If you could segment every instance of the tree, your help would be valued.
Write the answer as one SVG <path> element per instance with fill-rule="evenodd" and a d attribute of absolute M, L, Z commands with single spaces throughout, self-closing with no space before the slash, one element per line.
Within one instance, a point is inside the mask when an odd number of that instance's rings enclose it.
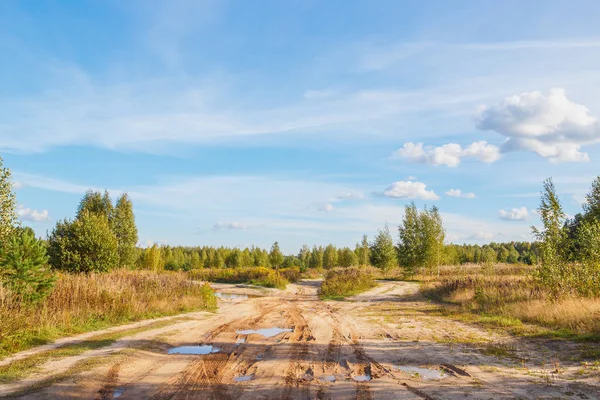
<path fill-rule="evenodd" d="M 50 263 L 56 269 L 62 269 L 71 272 L 98 272 L 109 271 L 118 265 L 118 255 L 117 240 L 108 223 L 107 218 L 103 215 L 83 211 L 73 222 L 67 220 L 59 221 L 48 239 Z"/>
<path fill-rule="evenodd" d="M 357 246 L 357 250 L 358 264 L 361 266 L 365 266 L 369 264 L 370 252 L 368 240 L 367 235 L 363 235 L 363 237 L 360 246 Z"/>
<path fill-rule="evenodd" d="M 278 242 L 276 241 L 272 246 L 269 255 L 269 259 L 271 266 L 276 268 L 276 269 L 278 273 L 279 268 L 282 264 L 284 260 L 284 256 L 280 250 Z"/>
<path fill-rule="evenodd" d="M 318 247 L 314 246 L 311 252 L 309 267 L 315 269 L 319 269 L 323 268 L 323 265 L 324 251 L 322 247 Z"/>
<path fill-rule="evenodd" d="M 138 231 L 136 226 L 132 203 L 127 194 L 125 193 L 118 198 L 114 211 L 112 223 L 112 229 L 116 237 L 117 241 L 119 261 L 119 265 L 123 267 L 130 267 L 134 265 L 136 258 L 136 247 L 138 240 Z"/>
<path fill-rule="evenodd" d="M 55 279 L 53 275 L 47 266 L 48 258 L 45 246 L 42 240 L 37 239 L 31 228 L 15 230 L 0 249 L 0 281 L 13 293 L 19 297 L 22 301 L 29 302 L 40 300 L 50 293 L 53 287 Z"/>
<path fill-rule="evenodd" d="M 300 264 L 302 269 L 305 269 L 309 267 L 311 254 L 310 248 L 306 245 L 303 245 L 300 251 L 299 250 L 298 259 L 300 260 Z"/>
<path fill-rule="evenodd" d="M 540 218 L 543 224 L 543 228 L 540 232 L 536 227 L 532 227 L 533 233 L 539 242 L 541 262 L 536 271 L 536 278 L 551 291 L 554 296 L 557 297 L 569 291 L 571 286 L 571 276 L 565 255 L 568 246 L 565 246 L 565 231 L 563 228 L 565 217 L 564 213 L 551 178 L 544 181 L 543 190 L 541 194 L 541 203 L 538 210 Z"/>
<path fill-rule="evenodd" d="M 349 267 L 358 265 L 358 258 L 355 252 L 353 251 L 349 248 L 345 248 L 341 249 L 341 255 L 339 258 L 339 265 L 343 267 Z"/>
<path fill-rule="evenodd" d="M 338 264 L 338 254 L 336 249 L 332 244 L 328 244 L 330 245 L 327 245 L 324 251 L 323 258 L 323 268 L 328 269 L 335 268 Z"/>
<path fill-rule="evenodd" d="M 383 230 L 378 230 L 378 233 L 373 243 L 370 248 L 371 260 L 372 265 L 385 271 L 398 265 L 396 249 L 394 246 L 393 240 L 389 232 L 388 226 L 386 225 Z"/>
<path fill-rule="evenodd" d="M 142 268 L 154 271 L 158 271 L 163 265 L 163 261 L 161 252 L 161 248 L 156 244 L 154 244 L 148 248 L 144 252 L 143 257 Z"/>
<path fill-rule="evenodd" d="M 0 246 L 6 242 L 17 224 L 16 203 L 16 199 L 12 189 L 11 173 L 9 169 L 3 166 L 3 161 L 0 156 Z"/>
<path fill-rule="evenodd" d="M 108 191 L 103 194 L 99 191 L 88 190 L 80 202 L 78 209 L 76 218 L 79 218 L 83 214 L 87 212 L 90 213 L 105 216 L 111 226 L 112 222 L 114 210 Z"/>
<path fill-rule="evenodd" d="M 423 237 L 424 233 L 421 224 L 422 220 L 419 215 L 415 202 L 411 202 L 411 204 L 406 206 L 402 225 L 399 226 L 399 241 L 398 245 L 399 253 L 399 261 L 410 273 L 414 273 L 418 267 L 422 266 L 423 262 Z"/>
<path fill-rule="evenodd" d="M 586 196 L 586 201 L 583 206 L 585 214 L 586 220 L 592 219 L 600 222 L 600 175 L 593 180 L 591 190 Z"/>

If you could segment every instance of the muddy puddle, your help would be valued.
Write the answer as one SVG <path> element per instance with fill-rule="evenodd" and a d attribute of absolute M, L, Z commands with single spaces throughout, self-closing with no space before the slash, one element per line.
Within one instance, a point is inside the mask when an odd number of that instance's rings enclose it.
<path fill-rule="evenodd" d="M 168 354 L 175 354 L 196 355 L 206 355 L 211 353 L 215 353 L 220 351 L 220 349 L 211 345 L 203 345 L 201 346 L 182 346 L 173 348 L 168 351 Z"/>
<path fill-rule="evenodd" d="M 357 382 L 369 381 L 371 380 L 371 376 L 369 375 L 360 375 L 356 376 L 353 376 L 352 379 Z"/>
<path fill-rule="evenodd" d="M 395 369 L 399 370 L 412 376 L 412 377 L 416 377 L 420 378 L 424 380 L 433 380 L 442 379 L 448 376 L 447 374 L 440 370 L 434 369 L 429 369 L 420 367 L 412 366 L 395 366 Z"/>
<path fill-rule="evenodd" d="M 326 382 L 334 382 L 336 381 L 336 377 L 333 375 L 327 375 L 319 378 L 321 381 Z"/>
<path fill-rule="evenodd" d="M 125 391 L 125 389 L 123 388 L 115 388 L 113 392 L 113 398 L 119 398 Z"/>
<path fill-rule="evenodd" d="M 258 334 L 263 336 L 269 338 L 273 337 L 285 332 L 291 332 L 294 330 L 291 328 L 283 328 L 273 327 L 271 328 L 266 328 L 255 330 L 242 330 L 236 331 L 237 334 L 246 335 L 254 334 Z"/>
<path fill-rule="evenodd" d="M 242 376 L 238 376 L 234 378 L 234 381 L 237 382 L 245 382 L 253 380 L 253 375 L 246 375 Z"/>

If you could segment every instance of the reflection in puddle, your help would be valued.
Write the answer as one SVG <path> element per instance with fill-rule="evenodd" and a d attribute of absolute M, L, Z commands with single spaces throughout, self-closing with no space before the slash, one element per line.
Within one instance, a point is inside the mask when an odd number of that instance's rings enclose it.
<path fill-rule="evenodd" d="M 235 345 L 238 346 L 241 344 L 245 343 L 246 342 L 246 338 L 240 338 L 236 341 Z"/>
<path fill-rule="evenodd" d="M 174 348 L 169 350 L 168 354 L 176 354 L 197 355 L 206 355 L 211 353 L 215 353 L 220 351 L 220 349 L 212 346 L 213 345 L 205 345 L 201 346 L 183 346 Z"/>
<path fill-rule="evenodd" d="M 443 379 L 448 376 L 443 371 L 412 366 L 396 366 L 395 368 L 404 372 L 412 376 L 415 376 L 427 380 Z"/>
<path fill-rule="evenodd" d="M 234 381 L 237 382 L 242 382 L 249 381 L 253 379 L 253 375 L 246 375 L 244 376 L 239 376 L 234 378 Z"/>
<path fill-rule="evenodd" d="M 371 376 L 369 375 L 358 375 L 360 376 L 355 376 L 354 375 L 353 380 L 358 382 L 365 381 L 369 381 L 371 380 Z"/>
<path fill-rule="evenodd" d="M 113 398 L 117 398 L 121 396 L 125 391 L 125 389 L 123 388 L 115 388 L 113 392 Z"/>
<path fill-rule="evenodd" d="M 265 337 L 269 338 L 277 335 L 284 332 L 291 332 L 294 330 L 290 328 L 280 328 L 274 327 L 272 328 L 267 328 L 255 330 L 246 330 L 236 331 L 237 334 L 247 335 L 254 334 L 259 334 Z"/>
<path fill-rule="evenodd" d="M 225 293 L 220 292 L 216 292 L 215 295 L 217 297 L 221 299 L 248 299 L 248 295 L 243 294 Z"/>
<path fill-rule="evenodd" d="M 259 361 L 263 360 L 264 359 L 264 355 L 262 354 L 260 354 L 256 356 L 256 360 Z"/>
<path fill-rule="evenodd" d="M 334 382 L 336 381 L 336 377 L 333 375 L 327 375 L 319 378 L 321 381 L 328 382 Z"/>

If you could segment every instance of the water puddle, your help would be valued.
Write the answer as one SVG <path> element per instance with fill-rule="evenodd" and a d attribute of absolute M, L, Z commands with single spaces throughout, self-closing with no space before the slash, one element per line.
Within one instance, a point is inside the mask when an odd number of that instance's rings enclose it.
<path fill-rule="evenodd" d="M 175 354 L 196 355 L 206 355 L 211 353 L 215 353 L 220 351 L 220 349 L 212 346 L 213 345 L 204 345 L 200 346 L 183 346 L 174 348 L 169 350 L 167 354 Z"/>
<path fill-rule="evenodd" d="M 237 334 L 247 335 L 254 334 L 259 334 L 267 338 L 269 338 L 280 334 L 286 332 L 291 332 L 294 330 L 290 328 L 282 328 L 274 327 L 272 328 L 267 328 L 255 330 L 246 330 L 236 331 Z"/>
<path fill-rule="evenodd" d="M 234 378 L 234 381 L 237 382 L 243 382 L 250 381 L 253 379 L 253 375 L 245 375 L 243 376 L 238 376 Z"/>
<path fill-rule="evenodd" d="M 353 380 L 359 382 L 365 381 L 369 381 L 371 380 L 371 376 L 369 375 L 360 375 L 352 377 Z"/>
<path fill-rule="evenodd" d="M 123 388 L 115 388 L 113 392 L 113 398 L 117 398 L 121 396 L 125 391 L 125 389 Z"/>
<path fill-rule="evenodd" d="M 246 342 L 246 338 L 239 338 L 235 343 L 236 346 L 240 346 L 238 345 L 243 344 Z"/>
<path fill-rule="evenodd" d="M 260 354 L 256 356 L 256 360 L 258 361 L 262 361 L 264 359 L 264 355 L 262 354 Z"/>
<path fill-rule="evenodd" d="M 319 378 L 321 381 L 326 382 L 334 382 L 336 381 L 336 377 L 333 375 L 327 375 Z"/>
<path fill-rule="evenodd" d="M 442 379 L 449 376 L 440 370 L 423 368 L 419 367 L 411 366 L 396 366 L 395 368 L 408 374 L 414 377 L 418 377 L 424 380 L 431 380 Z"/>
<path fill-rule="evenodd" d="M 250 297 L 247 295 L 243 294 L 227 293 L 217 292 L 216 291 L 215 296 L 221 299 L 228 299 L 235 300 L 239 299 L 240 300 L 247 299 Z"/>

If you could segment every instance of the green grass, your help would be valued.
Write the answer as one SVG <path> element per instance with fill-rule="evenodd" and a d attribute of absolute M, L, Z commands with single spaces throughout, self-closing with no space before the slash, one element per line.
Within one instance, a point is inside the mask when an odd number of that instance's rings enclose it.
<path fill-rule="evenodd" d="M 109 346 L 119 339 L 128 336 L 142 332 L 167 326 L 180 321 L 185 320 L 185 318 L 177 318 L 169 320 L 156 322 L 142 327 L 130 329 L 125 329 L 120 331 L 98 335 L 77 343 L 67 345 L 54 349 L 46 351 L 18 360 L 14 361 L 7 365 L 0 366 L 0 384 L 12 383 L 24 378 L 39 370 L 39 367 L 49 361 L 79 355 L 87 351 L 98 349 L 104 347 Z"/>

